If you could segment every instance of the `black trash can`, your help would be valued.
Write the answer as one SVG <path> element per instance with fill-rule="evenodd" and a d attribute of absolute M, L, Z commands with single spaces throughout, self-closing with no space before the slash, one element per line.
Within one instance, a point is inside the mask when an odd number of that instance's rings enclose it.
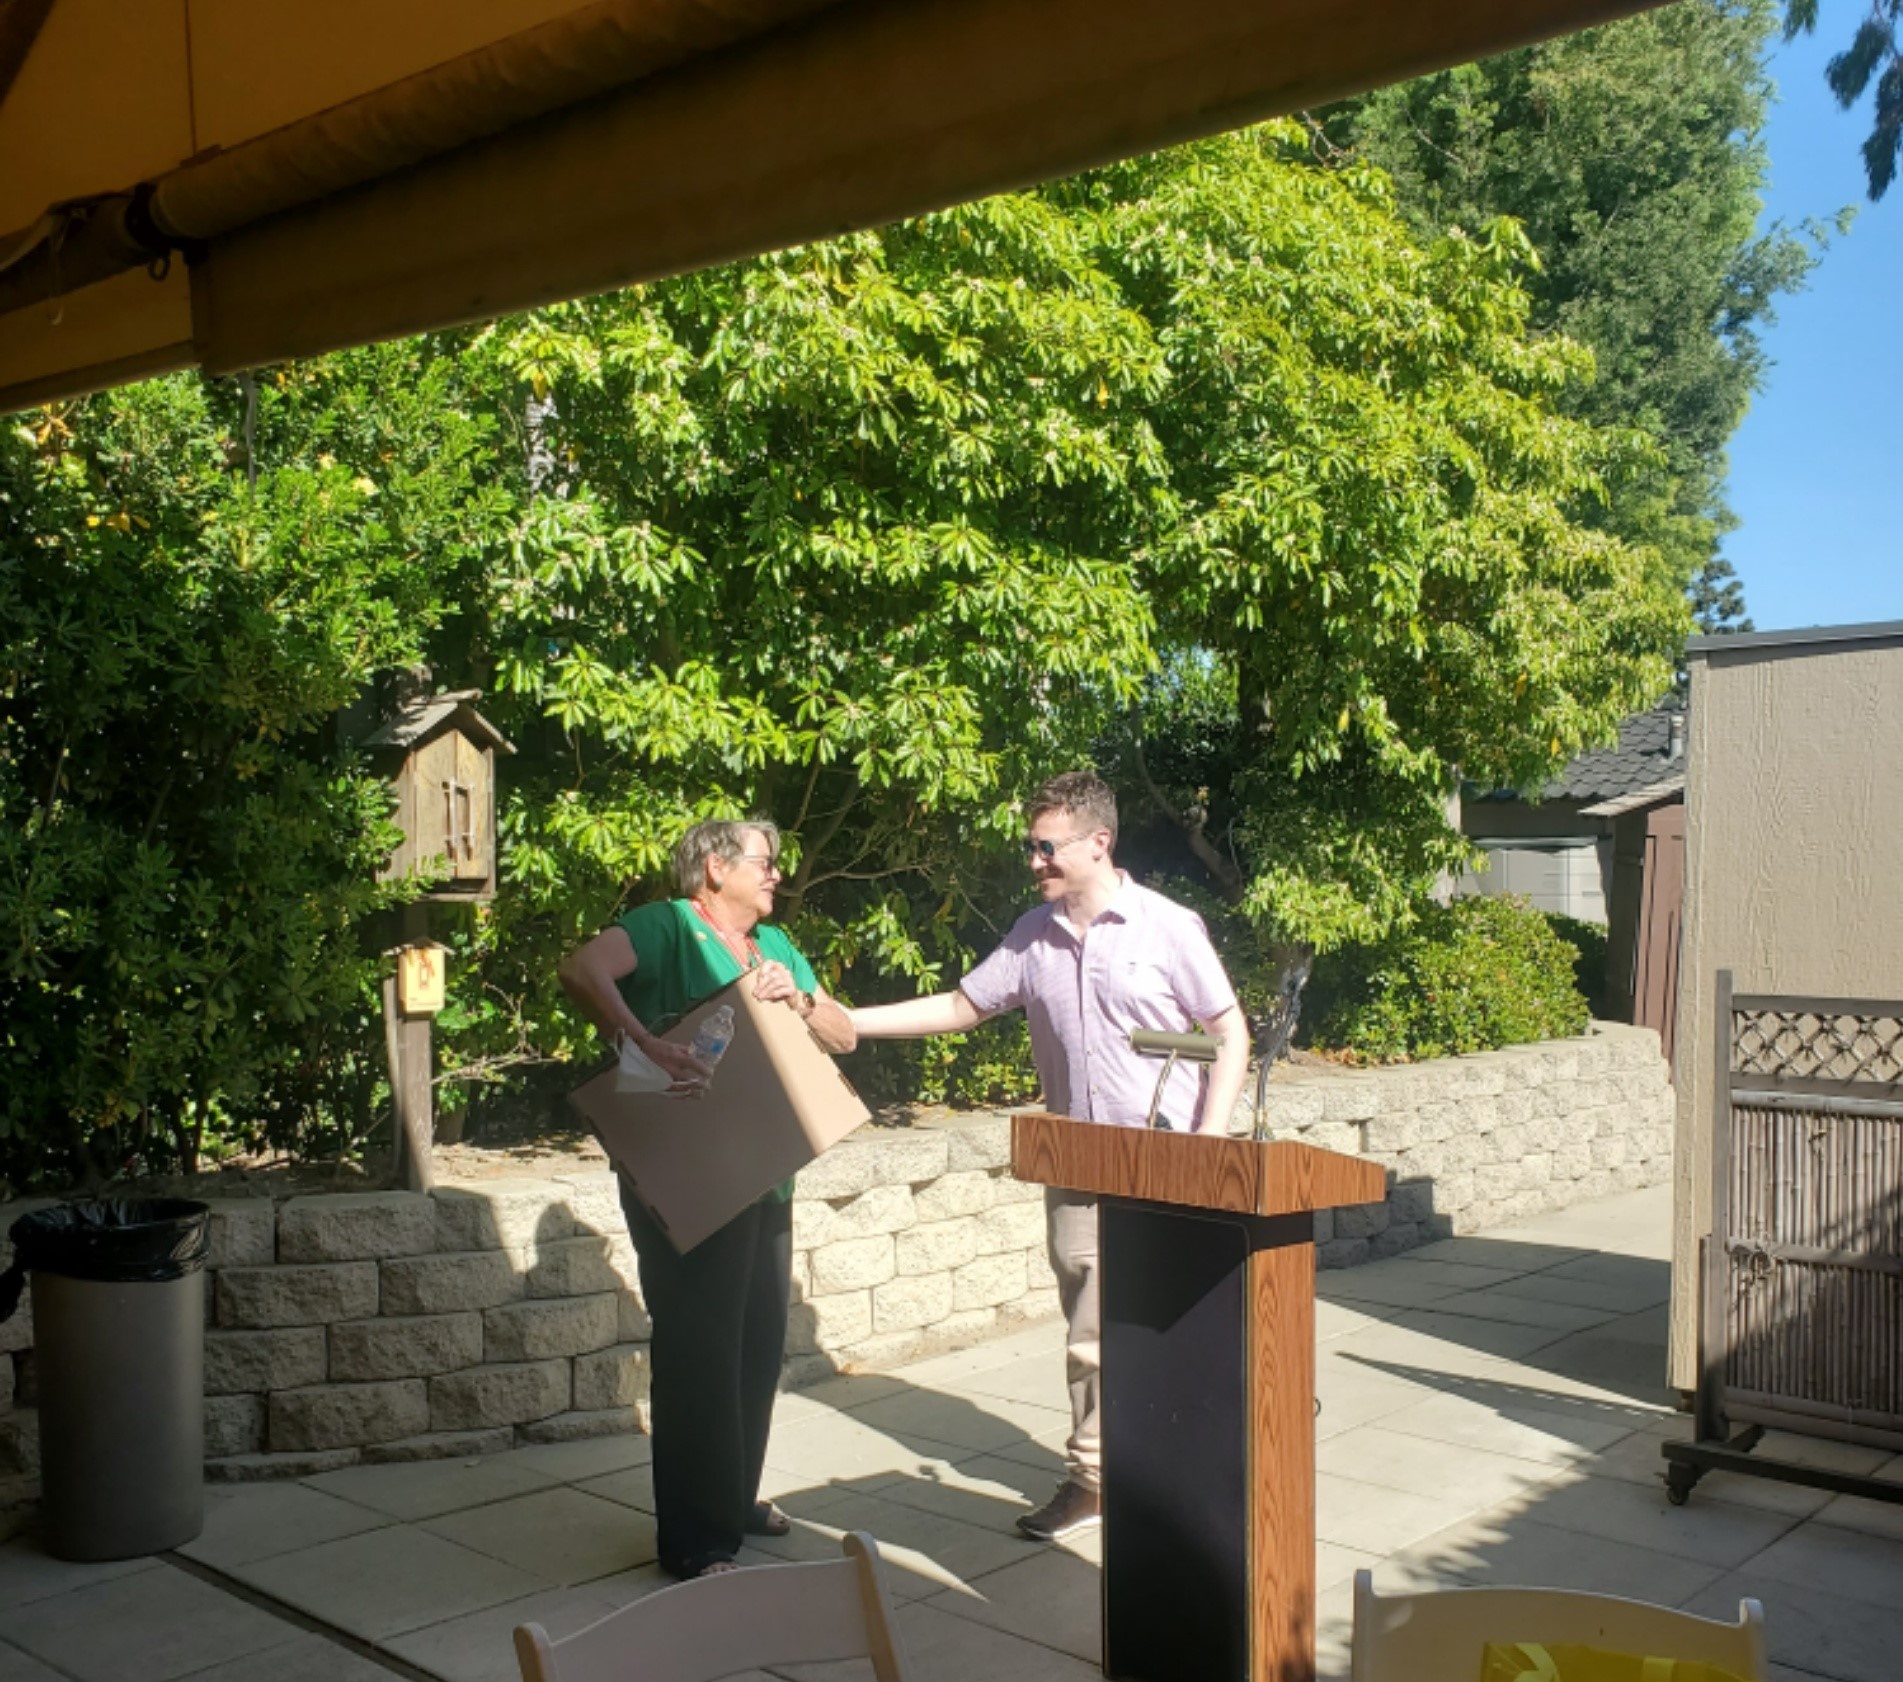
<path fill-rule="evenodd" d="M 76 1201 L 23 1215 L 11 1228 L 14 1266 L 0 1286 L 0 1319 L 13 1311 L 24 1273 L 32 1276 L 35 1357 L 40 1397 L 43 1540 L 49 1554 L 72 1561 L 98 1561 L 140 1557 L 177 1546 L 199 1535 L 203 1522 L 203 1268 L 207 1257 L 209 1212 L 203 1203 L 173 1199 Z"/>

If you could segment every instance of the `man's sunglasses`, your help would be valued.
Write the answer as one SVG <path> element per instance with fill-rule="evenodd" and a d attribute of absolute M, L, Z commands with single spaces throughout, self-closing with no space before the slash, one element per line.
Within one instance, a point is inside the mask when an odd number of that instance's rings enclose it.
<path fill-rule="evenodd" d="M 1048 839 L 1027 839 L 1023 845 L 1026 858 L 1040 858 L 1047 862 L 1052 861 L 1060 850 L 1087 837 L 1088 832 L 1080 832 L 1056 841 Z"/>

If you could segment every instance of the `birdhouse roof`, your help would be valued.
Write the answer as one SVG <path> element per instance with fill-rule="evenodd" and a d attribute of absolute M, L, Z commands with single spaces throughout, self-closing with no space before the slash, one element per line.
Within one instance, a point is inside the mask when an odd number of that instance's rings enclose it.
<path fill-rule="evenodd" d="M 515 751 L 505 737 L 472 706 L 482 693 L 475 689 L 428 696 L 406 705 L 365 740 L 363 746 L 412 749 L 444 729 L 454 727 L 479 743 L 510 754 Z"/>

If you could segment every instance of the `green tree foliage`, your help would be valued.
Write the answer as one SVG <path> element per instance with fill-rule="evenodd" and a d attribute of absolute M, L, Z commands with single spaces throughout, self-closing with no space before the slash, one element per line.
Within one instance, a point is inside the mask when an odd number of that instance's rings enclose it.
<path fill-rule="evenodd" d="M 333 1144 L 362 1133 L 382 1048 L 370 989 L 383 807 L 332 722 L 376 670 L 425 657 L 444 687 L 471 687 L 520 752 L 504 762 L 503 891 L 492 911 L 438 918 L 460 957 L 439 1038 L 454 1077 L 487 1078 L 582 1047 L 552 980 L 555 955 L 660 884 L 669 845 L 698 816 L 763 813 L 785 828 L 783 914 L 834 985 L 855 996 L 948 983 L 1023 903 L 1016 803 L 1041 776 L 1101 753 L 1116 758 L 1180 853 L 1187 837 L 1247 936 L 1268 951 L 1379 937 L 1463 851 L 1442 805 L 1456 772 L 1534 782 L 1662 687 L 1686 613 L 1670 563 L 1607 527 L 1602 509 L 1655 458 L 1645 438 L 1566 413 L 1591 359 L 1569 340 L 1529 332 L 1529 246 L 1510 223 L 1418 240 L 1374 168 L 1323 166 L 1285 123 L 901 225 L 494 325 L 295 365 L 261 381 L 252 425 L 236 383 L 175 379 L 37 416 L 0 454 L 0 609 L 7 651 L 0 890 L 16 1171 L 59 1155 L 175 1159 L 208 1120 L 218 1137 L 285 1137 L 286 1117 L 323 1115 Z M 887 1092 L 997 1094 L 1022 1077 L 1022 1033 L 995 1028 L 964 1045 L 901 1048 L 868 1082 Z"/>
<path fill-rule="evenodd" d="M 1894 180 L 1903 146 L 1903 42 L 1899 42 L 1899 20 L 1903 20 L 1903 0 L 1870 0 L 1848 48 L 1832 57 L 1826 68 L 1826 81 L 1844 111 L 1854 108 L 1874 82 L 1872 127 L 1861 148 L 1870 200 L 1880 200 Z M 1786 8 L 1785 39 L 1816 31 L 1819 0 L 1790 0 Z"/>
<path fill-rule="evenodd" d="M 1347 948 L 1318 963 L 1313 1043 L 1372 1061 L 1420 1060 L 1581 1033 L 1588 1025 L 1587 1004 L 1573 978 L 1578 952 L 1542 913 L 1511 897 L 1476 897 L 1430 908 L 1412 925 L 1375 944 Z"/>
<path fill-rule="evenodd" d="M 1562 333 L 1593 351 L 1597 376 L 1563 395 L 1566 411 L 1602 423 L 1643 427 L 1660 445 L 1658 464 L 1605 508 L 1608 529 L 1660 549 L 1706 601 L 1721 596 L 1732 629 L 1744 611 L 1715 549 L 1733 522 L 1722 497 L 1726 446 L 1765 370 L 1759 335 L 1779 296 L 1800 286 L 1815 257 L 1816 228 L 1803 240 L 1779 225 L 1755 232 L 1767 162 L 1762 133 L 1772 89 L 1762 61 L 1777 18 L 1772 0 L 1687 0 L 1633 18 L 1379 91 L 1328 113 L 1327 133 L 1392 173 L 1401 210 L 1424 236 L 1451 228 L 1480 229 L 1499 214 L 1517 218 L 1541 259 L 1528 281 L 1535 333 Z"/>

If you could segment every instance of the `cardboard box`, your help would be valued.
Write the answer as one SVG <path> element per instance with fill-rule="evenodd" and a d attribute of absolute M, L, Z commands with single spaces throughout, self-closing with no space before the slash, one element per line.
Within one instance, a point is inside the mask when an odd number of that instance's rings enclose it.
<path fill-rule="evenodd" d="M 735 1012 L 735 1037 L 699 1098 L 675 1098 L 662 1093 L 618 1093 L 614 1064 L 585 1082 L 570 1095 L 571 1104 L 634 1187 L 655 1222 L 683 1254 L 869 1119 L 869 1110 L 788 1001 L 761 1002 L 753 996 L 753 976 L 749 973 L 697 1006 L 662 1037 L 673 1043 L 690 1043 L 704 1018 L 726 1004 Z"/>

